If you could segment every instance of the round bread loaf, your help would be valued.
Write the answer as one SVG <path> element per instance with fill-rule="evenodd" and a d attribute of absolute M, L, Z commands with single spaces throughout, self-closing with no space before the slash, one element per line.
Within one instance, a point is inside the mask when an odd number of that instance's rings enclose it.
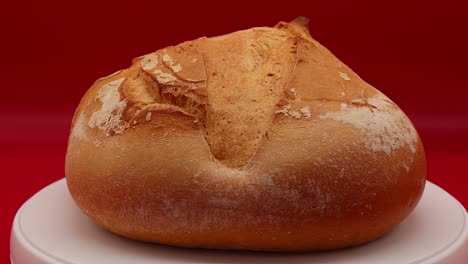
<path fill-rule="evenodd" d="M 274 27 L 259 27 L 210 38 L 205 37 L 162 49 L 134 60 L 129 68 L 97 80 L 82 99 L 74 116 L 66 159 L 66 176 L 69 190 L 80 209 L 102 227 L 117 234 L 133 239 L 187 247 L 281 251 L 323 250 L 352 246 L 373 240 L 387 233 L 400 223 L 415 207 L 423 192 L 426 171 L 424 150 L 420 138 L 407 116 L 388 98 L 363 80 L 309 35 L 306 19 L 300 18 L 290 23 L 281 22 Z"/>

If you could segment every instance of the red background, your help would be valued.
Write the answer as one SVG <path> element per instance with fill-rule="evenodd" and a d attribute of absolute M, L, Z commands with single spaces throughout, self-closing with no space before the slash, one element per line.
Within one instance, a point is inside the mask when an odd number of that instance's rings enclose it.
<path fill-rule="evenodd" d="M 461 1 L 420 1 L 394 0 L 387 3 L 380 1 L 286 1 L 282 3 L 245 1 L 213 2 L 146 1 L 85 3 L 81 1 L 57 1 L 12 2 L 0 10 L 1 28 L 0 52 L 1 57 L 0 136 L 1 185 L 0 194 L 0 262 L 8 262 L 10 229 L 15 212 L 25 200 L 46 185 L 64 176 L 64 159 L 70 123 L 74 109 L 85 91 L 96 79 L 128 66 L 132 58 L 167 46 L 206 35 L 213 36 L 255 26 L 273 25 L 280 20 L 291 20 L 299 15 L 310 17 L 312 35 L 371 84 L 378 88 L 400 105 L 413 121 L 423 140 L 428 158 L 428 178 L 448 191 L 467 207 L 468 203 L 466 165 L 468 161 L 468 38 L 468 22 L 466 10 Z"/>

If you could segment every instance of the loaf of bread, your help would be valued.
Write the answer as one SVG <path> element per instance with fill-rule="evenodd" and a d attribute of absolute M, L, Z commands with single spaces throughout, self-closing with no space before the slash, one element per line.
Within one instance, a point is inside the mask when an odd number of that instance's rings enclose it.
<path fill-rule="evenodd" d="M 70 193 L 81 210 L 100 226 L 119 235 L 133 239 L 186 247 L 275 251 L 300 251 L 342 248 L 374 240 L 396 227 L 414 208 L 423 193 L 426 171 L 424 150 L 417 132 L 407 117 L 394 102 L 362 79 L 310 36 L 305 18 L 299 18 L 289 23 L 281 22 L 274 27 L 259 27 L 210 38 L 204 37 L 165 48 L 135 59 L 129 68 L 97 80 L 82 98 L 74 116 L 66 159 L 66 177 Z"/>

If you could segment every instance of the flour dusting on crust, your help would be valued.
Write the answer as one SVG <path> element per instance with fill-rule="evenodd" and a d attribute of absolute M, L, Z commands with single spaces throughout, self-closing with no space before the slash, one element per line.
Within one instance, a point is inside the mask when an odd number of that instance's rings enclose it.
<path fill-rule="evenodd" d="M 168 54 L 164 54 L 162 57 L 163 61 L 168 63 L 170 68 L 171 68 L 174 73 L 178 73 L 178 72 L 182 71 L 182 68 L 180 64 L 178 64 L 176 65 L 174 61 Z"/>
<path fill-rule="evenodd" d="M 151 121 L 152 117 L 152 113 L 150 112 L 148 112 L 145 117 L 146 122 L 147 121 Z"/>
<path fill-rule="evenodd" d="M 347 74 L 342 72 L 339 72 L 339 76 L 346 81 L 350 81 L 351 80 Z"/>
<path fill-rule="evenodd" d="M 122 77 L 107 84 L 100 88 L 95 99 L 102 103 L 101 108 L 93 113 L 90 118 L 87 125 L 91 128 L 97 128 L 103 131 L 109 136 L 112 132 L 116 134 L 122 134 L 127 127 L 127 125 L 122 119 L 122 115 L 125 108 L 127 104 L 127 100 L 122 100 L 119 92 L 119 88 L 125 79 L 125 77 Z"/>
<path fill-rule="evenodd" d="M 307 120 L 310 120 L 311 118 L 311 111 L 309 106 L 307 106 L 300 109 L 300 110 Z"/>
<path fill-rule="evenodd" d="M 392 104 L 380 97 L 368 98 L 368 103 L 376 108 L 361 106 L 353 106 L 341 107 L 340 111 L 326 114 L 320 117 L 323 119 L 331 119 L 349 124 L 360 130 L 363 135 L 361 138 L 366 147 L 373 152 L 383 152 L 389 155 L 394 151 L 402 147 L 408 146 L 412 153 L 416 153 L 417 132 L 402 111 Z"/>
<path fill-rule="evenodd" d="M 156 80 L 157 79 L 159 83 L 164 84 L 165 84 L 176 81 L 177 79 L 176 77 L 169 73 L 162 72 L 161 70 L 157 70 L 153 72 L 156 76 Z"/>
<path fill-rule="evenodd" d="M 158 64 L 158 58 L 156 54 L 152 53 L 147 55 L 142 59 L 140 64 L 143 69 L 146 70 L 150 70 L 157 66 Z"/>
<path fill-rule="evenodd" d="M 86 123 L 85 122 L 84 115 L 82 112 L 77 118 L 74 124 L 73 128 L 71 132 L 71 137 L 83 140 L 87 139 L 85 131 L 85 127 L 84 127 Z"/>

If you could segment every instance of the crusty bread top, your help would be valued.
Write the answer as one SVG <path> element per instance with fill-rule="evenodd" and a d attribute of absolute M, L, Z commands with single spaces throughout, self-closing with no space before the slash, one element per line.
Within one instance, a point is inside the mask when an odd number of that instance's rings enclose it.
<path fill-rule="evenodd" d="M 201 38 L 165 48 L 134 60 L 131 67 L 115 74 L 98 80 L 83 99 L 77 112 L 81 113 L 85 107 L 91 111 L 87 120 L 79 114 L 75 117 L 72 136 L 85 137 L 84 123 L 91 129 L 97 129 L 108 136 L 119 136 L 130 128 L 150 121 L 155 113 L 165 112 L 184 116 L 192 120 L 193 125 L 190 129 L 202 130 L 214 158 L 229 167 L 238 168 L 248 164 L 263 141 L 268 138 L 268 132 L 275 123 L 294 122 L 318 122 L 326 118 L 348 124 L 363 132 L 362 142 L 369 151 L 382 152 L 389 155 L 398 148 L 407 147 L 414 153 L 418 137 L 413 127 L 402 111 L 389 99 L 364 81 L 310 36 L 305 19 L 297 19 L 290 23 L 281 22 L 274 27 L 260 27 L 211 38 Z"/>

